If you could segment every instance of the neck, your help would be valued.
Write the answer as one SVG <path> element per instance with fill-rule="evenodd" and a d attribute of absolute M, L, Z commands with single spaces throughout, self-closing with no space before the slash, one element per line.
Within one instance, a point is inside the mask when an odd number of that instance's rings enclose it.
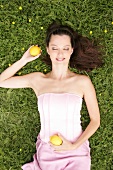
<path fill-rule="evenodd" d="M 54 79 L 61 80 L 66 78 L 69 77 L 70 72 L 72 72 L 67 68 L 69 67 L 64 67 L 58 66 L 60 67 L 52 67 L 52 71 L 50 73 L 50 77 Z"/>

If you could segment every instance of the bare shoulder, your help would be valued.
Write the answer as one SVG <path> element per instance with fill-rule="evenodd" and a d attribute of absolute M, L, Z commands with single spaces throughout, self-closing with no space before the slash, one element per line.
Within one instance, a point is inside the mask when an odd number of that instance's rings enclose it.
<path fill-rule="evenodd" d="M 100 118 L 99 113 L 98 100 L 97 102 L 96 92 L 93 84 L 90 78 L 91 77 L 89 77 L 85 75 L 75 74 L 75 78 L 74 76 L 75 80 L 73 81 L 75 81 L 77 86 L 80 90 L 81 94 L 82 94 L 88 110 L 89 116 L 90 114 L 90 119 L 95 120 L 93 121 L 99 122 Z"/>
<path fill-rule="evenodd" d="M 75 79 L 76 82 L 78 87 L 80 88 L 83 94 L 83 96 L 86 96 L 89 92 L 94 91 L 95 91 L 93 84 L 90 78 L 91 77 L 85 76 L 87 75 L 76 74 Z"/>
<path fill-rule="evenodd" d="M 35 79 L 44 77 L 44 74 L 40 72 L 32 72 L 34 73 L 30 73 L 29 76 L 30 78 Z"/>
<path fill-rule="evenodd" d="M 7 88 L 31 88 L 35 85 L 32 85 L 39 80 L 41 79 L 39 78 L 43 76 L 43 74 L 39 72 L 33 72 L 35 73 L 31 73 L 24 75 L 18 76 L 14 76 L 7 79 L 1 82 L 0 83 L 0 87 Z"/>
<path fill-rule="evenodd" d="M 43 85 L 43 81 L 46 76 L 44 76 L 46 75 L 40 72 L 33 72 L 35 73 L 31 73 L 29 76 L 30 87 L 34 90 L 37 95 L 38 93 L 39 92 L 42 85 Z"/>
<path fill-rule="evenodd" d="M 90 77 L 85 75 L 79 74 L 75 74 L 75 80 L 79 83 L 84 86 L 85 85 L 87 85 L 90 84 L 88 85 L 92 84 Z"/>
<path fill-rule="evenodd" d="M 31 73 L 30 72 L 29 77 L 31 84 L 39 83 L 45 76 L 43 73 L 39 72 L 33 72 L 35 73 Z"/>

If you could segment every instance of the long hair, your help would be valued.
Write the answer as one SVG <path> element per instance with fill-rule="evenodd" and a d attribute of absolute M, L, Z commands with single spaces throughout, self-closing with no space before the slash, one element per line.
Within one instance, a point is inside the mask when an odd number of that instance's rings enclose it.
<path fill-rule="evenodd" d="M 69 65 L 71 68 L 75 68 L 81 71 L 88 71 L 86 72 L 93 70 L 95 68 L 102 66 L 103 62 L 102 61 L 102 57 L 101 59 L 102 54 L 97 45 L 94 45 L 94 42 L 90 40 L 90 39 L 79 34 L 75 31 L 69 26 L 60 24 L 55 22 L 54 22 L 48 27 L 47 32 L 46 41 L 46 45 L 48 48 L 50 40 L 52 35 L 68 35 L 70 37 L 72 48 L 74 49 L 72 54 L 71 55 Z M 51 66 L 52 64 L 49 55 L 47 54 L 46 56 L 42 58 L 42 62 L 43 60 L 47 65 Z"/>

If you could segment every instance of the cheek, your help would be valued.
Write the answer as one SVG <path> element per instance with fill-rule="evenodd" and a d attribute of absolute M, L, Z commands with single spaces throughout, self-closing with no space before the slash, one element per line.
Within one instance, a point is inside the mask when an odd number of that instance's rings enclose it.
<path fill-rule="evenodd" d="M 47 48 L 47 53 L 50 55 L 55 54 L 55 51 L 51 50 L 53 49 Z"/>
<path fill-rule="evenodd" d="M 58 51 L 56 50 L 49 50 L 49 54 L 52 56 L 54 56 L 58 54 Z"/>
<path fill-rule="evenodd" d="M 65 54 L 70 57 L 73 52 L 71 51 L 69 51 Z"/>
<path fill-rule="evenodd" d="M 48 53 L 51 60 L 54 60 L 57 56 L 58 55 L 57 52 L 50 50 L 52 51 L 48 51 L 50 52 Z"/>

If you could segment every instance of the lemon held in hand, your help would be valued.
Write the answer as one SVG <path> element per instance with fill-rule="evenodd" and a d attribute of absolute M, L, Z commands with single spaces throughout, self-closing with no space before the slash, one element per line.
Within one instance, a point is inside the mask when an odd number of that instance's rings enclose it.
<path fill-rule="evenodd" d="M 53 144 L 58 146 L 62 144 L 62 140 L 59 136 L 55 135 L 54 135 L 50 137 L 50 142 Z"/>
<path fill-rule="evenodd" d="M 30 53 L 33 57 L 36 56 L 41 53 L 41 49 L 37 46 L 32 46 L 30 49 Z"/>

